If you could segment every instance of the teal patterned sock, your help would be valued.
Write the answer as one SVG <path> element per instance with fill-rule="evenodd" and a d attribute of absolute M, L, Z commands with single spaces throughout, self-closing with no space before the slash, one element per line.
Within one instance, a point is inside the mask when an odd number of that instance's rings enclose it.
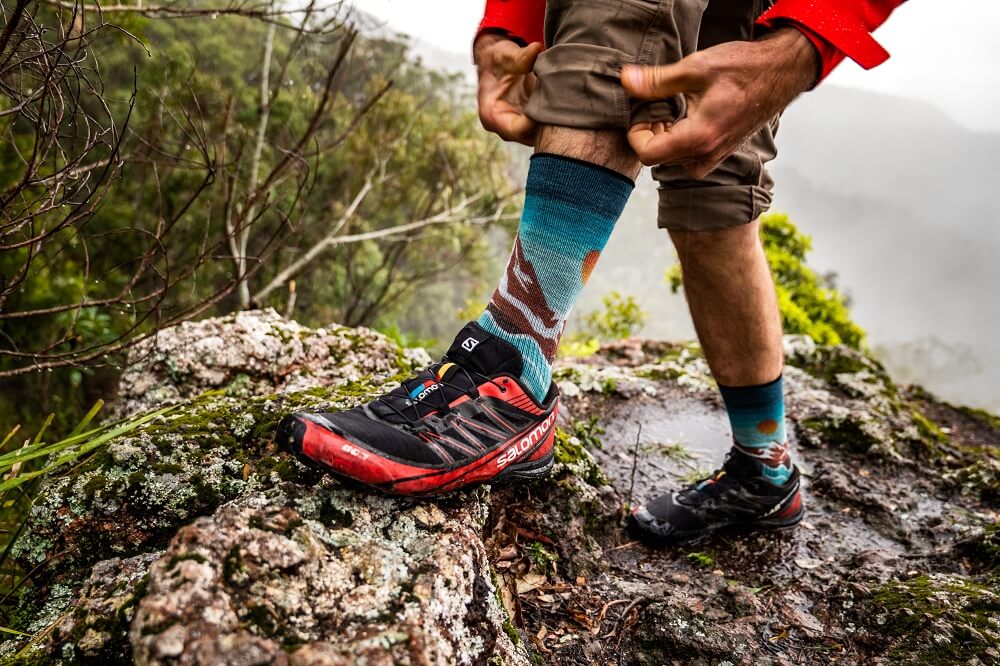
<path fill-rule="evenodd" d="M 522 384 L 539 401 L 543 401 L 551 382 L 551 368 L 566 321 L 611 234 L 634 186 L 633 182 L 623 175 L 602 167 L 570 158 L 540 153 L 532 157 L 526 187 L 526 196 L 520 226 L 506 270 L 486 310 L 477 321 L 484 329 L 514 345 L 523 356 Z"/>
<path fill-rule="evenodd" d="M 747 387 L 719 387 L 727 409 L 735 443 L 734 448 L 753 457 L 763 464 L 762 475 L 774 485 L 784 485 L 791 475 L 792 467 L 786 432 L 782 379 L 781 375 L 775 380 L 767 384 Z"/>

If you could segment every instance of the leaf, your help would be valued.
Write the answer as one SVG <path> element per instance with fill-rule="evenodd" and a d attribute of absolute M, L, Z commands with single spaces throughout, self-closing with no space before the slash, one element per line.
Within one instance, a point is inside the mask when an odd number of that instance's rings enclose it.
<path fill-rule="evenodd" d="M 796 558 L 794 561 L 797 566 L 803 569 L 810 570 L 821 567 L 824 563 L 822 560 L 816 558 L 805 557 L 801 558 Z"/>
<path fill-rule="evenodd" d="M 524 594 L 537 589 L 546 583 L 546 576 L 539 574 L 528 573 L 523 576 L 516 579 L 516 591 L 518 595 Z"/>
<path fill-rule="evenodd" d="M 21 636 L 26 637 L 30 637 L 33 635 L 31 634 L 12 629 L 6 627 L 0 626 L 0 632 L 12 634 Z"/>

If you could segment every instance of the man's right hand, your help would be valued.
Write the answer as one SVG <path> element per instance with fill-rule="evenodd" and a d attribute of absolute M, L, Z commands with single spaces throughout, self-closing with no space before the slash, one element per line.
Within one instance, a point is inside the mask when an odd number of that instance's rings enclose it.
<path fill-rule="evenodd" d="M 538 42 L 522 47 L 502 35 L 486 33 L 477 38 L 473 48 L 474 58 L 478 74 L 478 100 L 479 116 L 484 128 L 499 135 L 503 140 L 514 141 L 533 146 L 537 127 L 535 123 L 524 114 L 524 108 L 535 85 L 535 76 L 532 72 L 534 63 L 543 46 Z"/>

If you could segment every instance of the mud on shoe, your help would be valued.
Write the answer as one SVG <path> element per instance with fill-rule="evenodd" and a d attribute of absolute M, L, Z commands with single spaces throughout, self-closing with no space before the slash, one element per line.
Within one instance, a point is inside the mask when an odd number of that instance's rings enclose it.
<path fill-rule="evenodd" d="M 521 355 L 513 346 L 471 322 L 462 329 L 444 358 L 369 404 L 339 413 L 297 413 L 286 416 L 278 426 L 276 441 L 308 464 L 396 495 L 435 495 L 477 484 L 507 482 L 545 477 L 552 468 L 558 392 L 553 383 L 545 400 L 539 403 L 517 382 L 521 372 Z"/>
<path fill-rule="evenodd" d="M 663 544 L 694 544 L 717 532 L 734 531 L 780 530 L 792 528 L 802 520 L 804 509 L 801 497 L 799 471 L 796 467 L 787 482 L 781 486 L 776 486 L 762 477 L 760 470 L 761 463 L 734 449 L 729 454 L 723 467 L 707 478 L 690 485 L 677 492 L 663 495 L 633 510 L 630 520 L 630 526 L 640 538 Z"/>

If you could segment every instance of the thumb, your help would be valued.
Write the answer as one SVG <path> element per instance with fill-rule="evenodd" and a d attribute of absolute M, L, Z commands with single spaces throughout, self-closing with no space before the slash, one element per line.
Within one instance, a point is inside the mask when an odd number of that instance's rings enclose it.
<path fill-rule="evenodd" d="M 536 42 L 532 43 L 525 47 L 519 47 L 511 41 L 510 48 L 504 48 L 497 56 L 497 67 L 504 74 L 522 75 L 530 73 L 538 56 L 543 49 L 542 43 Z"/>
<path fill-rule="evenodd" d="M 660 99 L 684 93 L 697 92 L 705 88 L 707 75 L 692 63 L 689 56 L 674 64 L 662 66 L 646 66 L 628 65 L 623 67 L 621 77 L 623 86 L 631 96 L 642 99 Z"/>

